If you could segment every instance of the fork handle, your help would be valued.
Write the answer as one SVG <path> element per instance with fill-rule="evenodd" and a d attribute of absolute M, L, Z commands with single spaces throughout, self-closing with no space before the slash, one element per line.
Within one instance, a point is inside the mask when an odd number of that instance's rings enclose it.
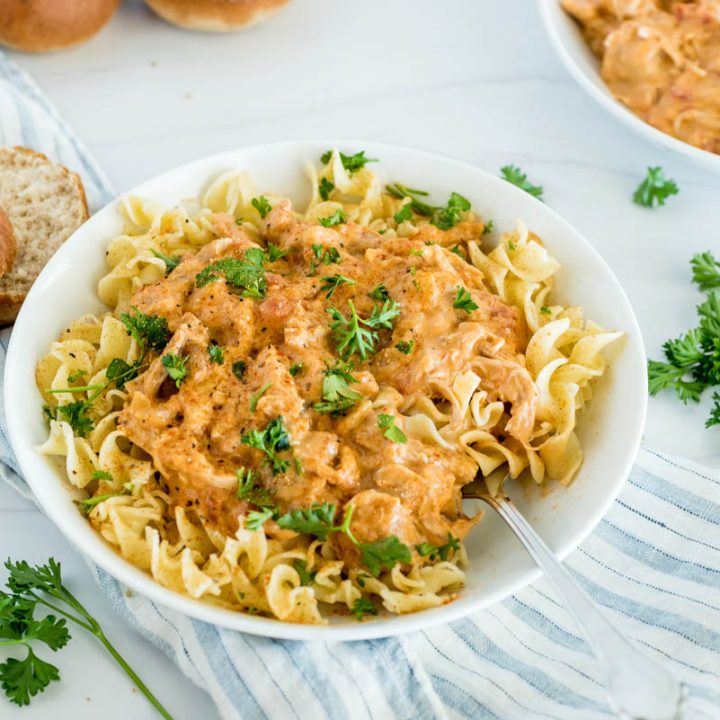
<path fill-rule="evenodd" d="M 569 612 L 583 631 L 601 666 L 611 707 L 624 720 L 679 720 L 681 708 L 686 694 L 684 686 L 663 666 L 649 658 L 620 634 L 589 597 L 577 584 L 548 547 L 508 498 L 482 496 L 484 500 L 494 508 L 511 528 L 538 566 L 544 573 Z"/>

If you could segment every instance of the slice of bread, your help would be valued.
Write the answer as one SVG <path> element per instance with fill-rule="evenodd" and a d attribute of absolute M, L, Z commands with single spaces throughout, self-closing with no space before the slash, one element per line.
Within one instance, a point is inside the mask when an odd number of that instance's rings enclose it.
<path fill-rule="evenodd" d="M 17 244 L 17 253 L 13 268 L 0 278 L 0 324 L 8 324 L 14 321 L 31 286 L 39 273 L 56 250 L 88 217 L 88 209 L 81 178 L 66 168 L 51 161 L 45 156 L 23 147 L 0 147 L 0 204 L 9 218 Z"/>
<path fill-rule="evenodd" d="M 17 244 L 13 229 L 9 219 L 2 207 L 0 207 L 0 276 L 8 272 L 13 266 L 17 251 Z"/>

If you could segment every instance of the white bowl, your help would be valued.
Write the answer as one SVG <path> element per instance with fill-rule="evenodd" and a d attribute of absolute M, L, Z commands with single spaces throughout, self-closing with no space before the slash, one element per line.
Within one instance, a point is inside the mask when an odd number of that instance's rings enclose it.
<path fill-rule="evenodd" d="M 589 242 L 544 204 L 497 177 L 460 162 L 408 148 L 347 141 L 291 142 L 234 150 L 187 164 L 140 185 L 133 192 L 171 205 L 181 199 L 196 196 L 213 177 L 230 168 L 250 170 L 260 190 L 288 195 L 301 206 L 309 197 L 304 171 L 305 162 L 317 159 L 327 148 L 336 146 L 349 153 L 364 149 L 370 157 L 382 160 L 373 167 L 385 181 L 399 181 L 426 189 L 441 201 L 453 190 L 467 197 L 484 217 L 493 219 L 498 230 L 512 229 L 518 217 L 525 220 L 562 264 L 557 287 L 558 297 L 582 306 L 593 319 L 607 327 L 622 330 L 627 336 L 624 348 L 598 386 L 594 399 L 582 414 L 579 432 L 587 456 L 575 482 L 568 488 L 552 485 L 547 489 L 515 492 L 518 506 L 559 557 L 565 557 L 590 533 L 614 500 L 629 473 L 639 445 L 647 407 L 645 358 L 639 329 L 630 304 L 616 278 Z M 45 512 L 76 547 L 121 582 L 161 604 L 201 620 L 250 633 L 281 638 L 347 640 L 389 636 L 451 621 L 505 598 L 540 576 L 538 570 L 505 526 L 491 511 L 466 541 L 471 563 L 460 599 L 447 605 L 415 614 L 357 623 L 354 619 L 337 619 L 326 627 L 294 625 L 215 608 L 167 590 L 117 554 L 90 526 L 71 501 L 61 469 L 33 449 L 48 436 L 34 379 L 34 366 L 68 322 L 84 313 L 103 311 L 95 286 L 105 267 L 104 255 L 109 239 L 122 230 L 117 200 L 94 215 L 62 247 L 44 269 L 28 295 L 14 328 L 6 363 L 5 394 L 10 439 L 24 475 Z"/>
<path fill-rule="evenodd" d="M 636 115 L 613 95 L 601 77 L 599 60 L 592 52 L 585 41 L 578 25 L 562 8 L 559 0 L 539 0 L 541 14 L 546 31 L 561 60 L 578 83 L 598 102 L 608 111 L 636 132 L 655 144 L 679 153 L 692 160 L 700 163 L 709 169 L 720 171 L 720 155 L 698 148 L 659 130 L 647 123 Z"/>

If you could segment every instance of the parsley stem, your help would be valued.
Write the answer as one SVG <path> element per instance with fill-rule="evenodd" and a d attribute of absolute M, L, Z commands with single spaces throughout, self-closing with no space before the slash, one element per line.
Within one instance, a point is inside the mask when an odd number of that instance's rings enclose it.
<path fill-rule="evenodd" d="M 170 714 L 148 688 L 106 637 L 99 625 L 95 623 L 97 630 L 91 631 L 96 636 L 128 676 L 158 712 L 166 720 L 174 720 Z"/>
<path fill-rule="evenodd" d="M 86 392 L 93 391 L 99 389 L 104 389 L 107 385 L 107 383 L 103 384 L 96 384 L 83 386 L 63 388 L 59 389 L 47 389 L 47 392 L 52 394 L 63 393 L 69 393 Z"/>
<path fill-rule="evenodd" d="M 93 632 L 93 627 L 76 616 L 65 611 L 32 592 L 27 593 L 31 595 L 39 602 L 60 615 L 64 616 L 82 627 L 88 631 Z"/>

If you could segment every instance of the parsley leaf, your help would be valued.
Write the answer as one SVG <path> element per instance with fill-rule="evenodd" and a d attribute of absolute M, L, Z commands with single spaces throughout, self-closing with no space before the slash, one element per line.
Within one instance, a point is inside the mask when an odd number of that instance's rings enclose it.
<path fill-rule="evenodd" d="M 158 258 L 164 262 L 166 267 L 165 276 L 169 275 L 180 263 L 182 259 L 181 256 L 176 255 L 174 256 L 167 256 L 152 248 L 151 247 L 151 252 Z"/>
<path fill-rule="evenodd" d="M 351 367 L 343 363 L 337 363 L 335 367 L 325 369 L 322 390 L 323 402 L 314 403 L 314 409 L 319 413 L 339 414 L 347 411 L 359 401 L 363 399 L 363 395 L 349 389 L 349 383 L 358 383 L 357 379 L 350 374 Z"/>
<path fill-rule="evenodd" d="M 348 172 L 353 173 L 361 169 L 369 162 L 378 162 L 378 159 L 365 158 L 365 151 L 361 151 L 353 155 L 346 155 L 340 151 L 339 155 L 343 166 Z M 332 155 L 332 151 L 328 149 L 321 157 L 321 162 L 324 164 L 328 164 Z"/>
<path fill-rule="evenodd" d="M 170 715 L 109 641 L 100 625 L 81 603 L 63 584 L 60 565 L 51 557 L 46 565 L 31 566 L 25 561 L 14 562 L 7 560 L 5 566 L 9 573 L 7 585 L 12 595 L 0 591 L 0 635 L 2 645 L 22 644 L 29 648 L 26 657 L 20 660 L 12 658 L 0 664 L 0 686 L 11 701 L 19 705 L 27 705 L 35 695 L 44 690 L 51 682 L 59 680 L 59 669 L 37 656 L 29 642 L 38 641 L 45 643 L 51 650 L 56 651 L 64 647 L 70 638 L 65 619 L 72 621 L 92 634 L 102 643 L 118 664 L 165 720 L 172 720 Z M 65 618 L 59 620 L 53 615 L 48 615 L 40 620 L 34 619 L 34 611 L 40 604 L 63 614 Z M 45 597 L 50 596 L 52 603 Z"/>
<path fill-rule="evenodd" d="M 345 223 L 345 216 L 342 209 L 338 208 L 333 214 L 327 217 L 322 218 L 318 218 L 318 222 L 324 227 L 331 227 L 339 225 Z"/>
<path fill-rule="evenodd" d="M 335 526 L 336 505 L 326 502 L 321 504 L 315 503 L 309 508 L 298 509 L 290 511 L 276 519 L 279 527 L 303 534 L 310 534 L 322 541 L 326 540 L 329 534 L 333 532 L 344 531 L 344 524 Z"/>
<path fill-rule="evenodd" d="M 335 184 L 325 178 L 322 178 L 319 184 L 318 189 L 320 196 L 323 201 L 327 201 L 331 192 L 335 189 Z"/>
<path fill-rule="evenodd" d="M 188 374 L 187 362 L 190 356 L 184 356 L 173 353 L 162 356 L 161 362 L 167 373 L 170 378 L 175 381 L 176 387 L 179 389 Z"/>
<path fill-rule="evenodd" d="M 264 219 L 268 213 L 272 210 L 272 207 L 268 201 L 264 196 L 259 196 L 251 200 L 251 205 L 257 210 L 260 215 L 261 219 Z"/>
<path fill-rule="evenodd" d="M 80 437 L 84 437 L 94 429 L 94 423 L 87 413 L 90 406 L 89 401 L 76 401 L 71 403 L 57 406 L 56 411 L 56 419 L 63 419 L 69 423 L 74 433 Z"/>
<path fill-rule="evenodd" d="M 224 364 L 224 349 L 221 345 L 211 344 L 207 347 L 211 362 L 220 365 Z"/>
<path fill-rule="evenodd" d="M 402 353 L 408 356 L 412 351 L 414 347 L 415 341 L 411 340 L 412 341 L 400 341 L 395 344 L 395 348 Z"/>
<path fill-rule="evenodd" d="M 231 369 L 232 373 L 238 380 L 242 380 L 244 376 L 247 369 L 247 364 L 243 361 L 237 361 L 232 364 Z"/>
<path fill-rule="evenodd" d="M 132 365 L 120 358 L 113 358 L 106 369 L 106 376 L 107 380 L 115 382 L 117 388 L 122 390 L 126 382 L 130 381 L 138 375 L 142 362 L 142 358 L 137 362 Z"/>
<path fill-rule="evenodd" d="M 455 226 L 460 220 L 462 213 L 471 209 L 471 204 L 467 199 L 455 192 L 452 192 L 449 199 L 446 207 L 437 209 L 433 214 L 432 224 L 443 230 L 447 230 Z"/>
<path fill-rule="evenodd" d="M 395 425 L 395 416 L 382 413 L 378 415 L 378 427 L 384 431 L 383 435 L 388 439 L 395 443 L 404 444 L 407 442 L 407 437 L 400 428 Z"/>
<path fill-rule="evenodd" d="M 447 560 L 451 553 L 457 553 L 460 549 L 460 541 L 448 532 L 448 542 L 440 546 L 436 546 L 430 543 L 426 542 L 416 545 L 416 550 L 420 556 L 427 557 L 432 561 L 440 559 L 444 561 Z"/>
<path fill-rule="evenodd" d="M 305 561 L 296 558 L 293 562 L 293 566 L 297 573 L 300 579 L 301 585 L 308 586 L 312 584 L 317 574 L 317 571 L 308 571 Z"/>
<path fill-rule="evenodd" d="M 285 473 L 289 464 L 289 460 L 278 457 L 278 453 L 290 449 L 290 437 L 285 427 L 283 417 L 277 417 L 270 421 L 264 431 L 252 430 L 241 437 L 241 442 L 266 454 L 265 464 L 271 466 L 273 474 Z"/>
<path fill-rule="evenodd" d="M 534 185 L 527 179 L 527 175 L 518 167 L 513 165 L 506 165 L 500 169 L 504 179 L 524 191 L 542 201 L 543 187 Z"/>
<path fill-rule="evenodd" d="M 400 210 L 394 214 L 394 218 L 397 223 L 401 223 L 406 221 L 410 221 L 413 217 L 412 204 L 413 203 L 410 202 L 403 204 Z"/>
<path fill-rule="evenodd" d="M 242 467 L 237 469 L 236 474 L 238 481 L 238 487 L 235 495 L 240 499 L 262 507 L 266 507 L 272 504 L 272 500 L 267 489 L 258 484 L 258 480 L 256 475 L 252 470 Z"/>
<path fill-rule="evenodd" d="M 125 494 L 124 490 L 117 492 L 113 492 L 94 496 L 84 499 L 79 502 L 79 508 L 82 514 L 86 515 L 90 513 L 94 507 L 112 497 L 116 497 Z"/>
<path fill-rule="evenodd" d="M 268 258 L 268 262 L 274 262 L 288 255 L 288 250 L 282 250 L 276 245 L 272 242 L 268 242 L 267 248 Z"/>
<path fill-rule="evenodd" d="M 389 293 L 383 283 L 382 283 L 377 286 L 369 293 L 369 297 L 380 301 L 384 301 L 389 299 Z"/>
<path fill-rule="evenodd" d="M 304 366 L 303 362 L 296 362 L 291 365 L 289 369 L 289 373 L 292 377 L 296 377 L 302 370 Z"/>
<path fill-rule="evenodd" d="M 346 284 L 355 285 L 356 281 L 339 274 L 334 274 L 336 275 L 322 277 L 323 284 L 320 288 L 320 292 L 326 292 L 326 298 L 329 299 L 334 293 L 340 284 Z"/>
<path fill-rule="evenodd" d="M 72 374 L 68 376 L 67 381 L 73 383 L 71 382 L 76 382 L 82 379 L 87 376 L 87 371 L 79 369 Z"/>
<path fill-rule="evenodd" d="M 338 250 L 333 247 L 326 247 L 321 244 L 313 244 L 311 247 L 317 260 L 322 262 L 326 265 L 328 265 L 340 263 L 341 257 Z"/>
<path fill-rule="evenodd" d="M 671 196 L 680 193 L 677 184 L 672 180 L 666 178 L 661 167 L 648 167 L 646 177 L 639 185 L 633 195 L 633 202 L 644 207 L 652 208 L 664 205 L 667 198 Z"/>
<path fill-rule="evenodd" d="M 395 535 L 370 543 L 359 543 L 358 547 L 361 553 L 361 557 L 363 562 L 374 577 L 378 576 L 382 570 L 390 570 L 398 563 L 410 563 L 412 558 L 410 550 L 405 544 L 401 543 Z"/>
<path fill-rule="evenodd" d="M 464 311 L 469 314 L 478 309 L 478 305 L 474 302 L 470 293 L 466 289 L 461 286 L 457 286 L 456 291 L 456 296 L 453 302 L 453 307 Z"/>
<path fill-rule="evenodd" d="M 547 306 L 543 306 L 540 308 L 540 312 L 543 314 L 548 314 L 548 315 L 552 314 L 552 309 Z"/>
<path fill-rule="evenodd" d="M 378 615 L 378 610 L 374 603 L 368 599 L 363 597 L 361 597 L 356 599 L 352 610 L 358 621 L 361 621 L 365 615 L 371 615 L 375 616 Z"/>
<path fill-rule="evenodd" d="M 143 352 L 146 348 L 160 352 L 164 348 L 172 337 L 165 317 L 144 314 L 133 306 L 134 314 L 122 313 L 120 317 L 128 332 L 136 341 Z"/>
<path fill-rule="evenodd" d="M 265 255 L 263 250 L 259 248 L 250 248 L 246 252 L 244 261 L 233 257 L 226 257 L 212 263 L 195 276 L 195 285 L 200 288 L 218 280 L 223 276 L 229 285 L 244 289 L 243 297 L 261 298 L 265 293 L 267 287 L 263 263 Z"/>
<path fill-rule="evenodd" d="M 698 285 L 701 290 L 706 291 L 720 286 L 720 263 L 718 263 L 710 252 L 707 251 L 703 253 L 697 254 L 692 258 L 691 263 L 693 277 L 693 281 Z"/>
<path fill-rule="evenodd" d="M 381 308 L 375 305 L 369 317 L 364 319 L 357 314 L 353 301 L 349 299 L 348 303 L 351 313 L 348 319 L 336 308 L 331 306 L 325 310 L 333 319 L 329 326 L 335 338 L 337 351 L 344 360 L 348 360 L 352 354 L 356 353 L 364 360 L 374 351 L 378 338 L 377 329 L 392 329 L 392 320 L 400 314 L 400 307 L 397 302 L 387 299 Z"/>
<path fill-rule="evenodd" d="M 264 508 L 258 511 L 250 511 L 246 517 L 246 525 L 247 529 L 254 531 L 258 530 L 265 522 L 273 517 L 275 513 L 274 508 Z"/>
<path fill-rule="evenodd" d="M 419 197 L 427 197 L 428 193 L 424 191 L 410 188 L 399 183 L 386 185 L 386 192 L 396 198 L 408 198 L 410 201 L 409 205 L 415 213 L 428 217 L 432 217 L 436 209 L 427 203 L 419 199 Z"/>

